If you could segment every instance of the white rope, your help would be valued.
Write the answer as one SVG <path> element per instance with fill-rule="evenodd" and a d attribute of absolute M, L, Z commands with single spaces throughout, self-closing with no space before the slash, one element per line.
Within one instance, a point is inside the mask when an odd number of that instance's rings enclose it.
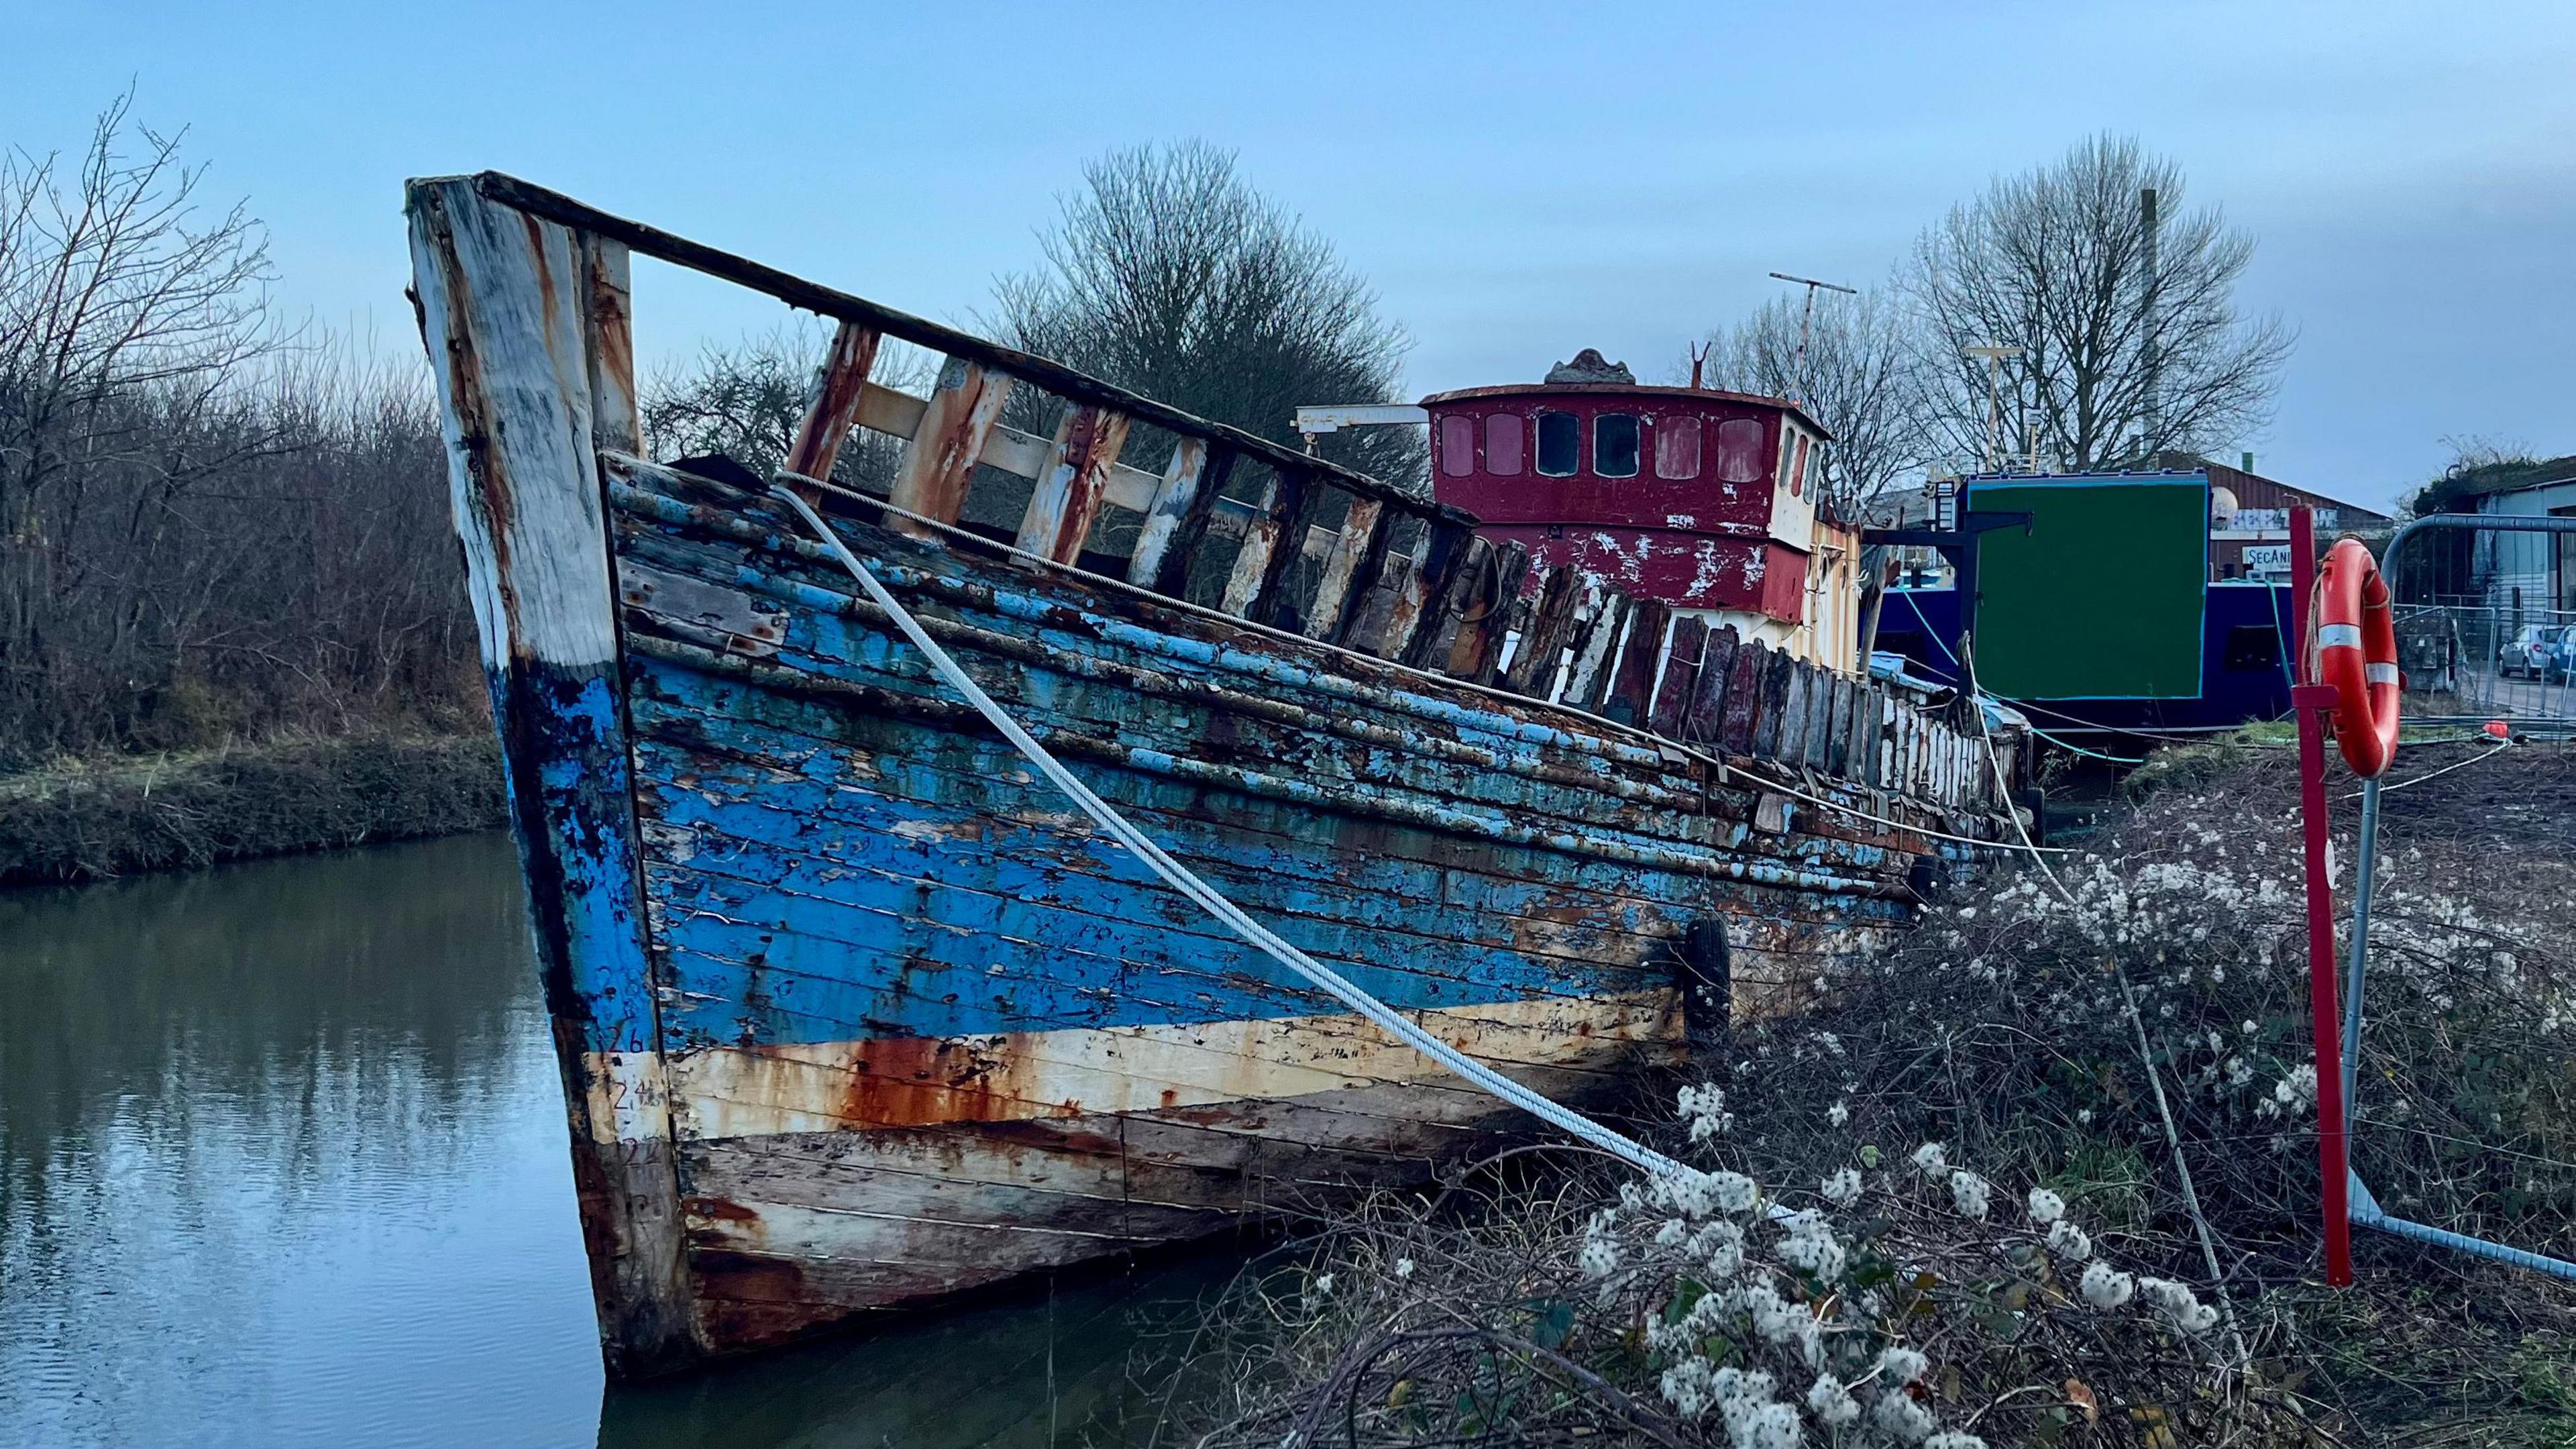
<path fill-rule="evenodd" d="M 935 530 L 969 544 L 999 552 L 1167 607 L 1291 643 L 1353 658 L 1373 666 L 1423 678 L 1447 687 L 1464 689 L 1522 707 L 1544 707 L 1615 733 L 1641 739 L 1727 771 L 1744 774 L 1780 791 L 1838 813 L 1921 836 L 1995 850 L 2070 853 L 2064 849 L 1977 838 L 1886 818 L 1847 804 L 1801 792 L 1783 782 L 1692 745 L 1567 704 L 1479 684 L 1268 626 L 1004 543 L 944 521 L 902 508 L 879 496 L 782 468 L 776 477 L 842 496 Z"/>
<path fill-rule="evenodd" d="M 1138 830 L 1065 767 L 1003 710 L 919 624 L 846 546 L 819 514 L 791 491 L 774 487 L 772 491 L 803 518 L 874 602 L 946 680 L 1051 781 L 1106 832 L 1145 862 L 1156 874 L 1252 944 L 1401 1041 L 1483 1090 L 1651 1174 L 1682 1175 L 1691 1171 L 1678 1162 L 1537 1093 L 1461 1053 L 1256 922 Z"/>
<path fill-rule="evenodd" d="M 2430 779 L 2493 758 L 2511 747 L 2511 739 L 2499 740 L 2485 752 L 2395 783 L 2382 783 L 2381 790 L 2382 795 L 2423 783 Z M 2362 798 L 2363 790 L 2346 793 L 2343 799 L 2354 800 Z"/>
<path fill-rule="evenodd" d="M 2132 1026 L 2135 1046 L 2148 1079 L 2178 1178 L 2180 1190 L 2203 1251 L 2205 1268 L 2235 1355 L 2237 1371 L 2243 1372 L 2251 1359 L 2225 1286 L 2225 1277 L 2217 1256 L 2214 1236 L 2196 1190 L 2183 1144 L 2147 1037 L 2132 984 L 2124 965 L 2114 957 L 2111 962 L 2123 994 L 2125 1013 Z M 1980 736 L 1986 758 L 2000 789 L 2005 787 L 2004 773 L 1980 709 Z M 2078 902 L 2044 858 L 2033 858 L 2059 896 L 2072 908 Z M 1973 663 L 1963 665 L 1969 689 L 1975 691 Z M 2023 830 L 2017 811 L 2011 816 L 2017 832 Z M 1962 640 L 1969 659 L 1973 660 L 1973 645 Z"/>

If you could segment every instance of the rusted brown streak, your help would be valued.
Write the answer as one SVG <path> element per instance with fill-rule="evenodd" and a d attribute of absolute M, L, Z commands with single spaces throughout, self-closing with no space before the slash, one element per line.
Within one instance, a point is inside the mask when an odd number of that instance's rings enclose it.
<path fill-rule="evenodd" d="M 635 391 L 628 256 L 623 244 L 588 236 L 578 238 L 584 271 L 587 338 L 595 436 L 600 447 L 632 452 L 640 446 L 641 424 Z"/>
<path fill-rule="evenodd" d="M 990 373 L 979 365 L 952 358 L 945 366 L 893 484 L 890 500 L 896 507 L 945 522 L 956 521 L 974 470 L 1014 385 L 1008 375 Z M 916 537 L 931 538 L 936 531 L 899 517 L 890 520 L 892 527 Z"/>
<path fill-rule="evenodd" d="M 1069 409 L 1056 432 L 1049 466 L 1041 475 L 1024 517 L 1016 545 L 1061 562 L 1074 562 L 1096 516 L 1105 474 L 1122 449 L 1130 425 L 1127 416 L 1088 405 Z"/>
<path fill-rule="evenodd" d="M 847 434 L 855 424 L 864 388 L 881 340 L 879 332 L 845 321 L 837 330 L 808 407 L 783 464 L 785 471 L 813 478 L 828 478 Z M 821 493 L 807 485 L 790 484 L 809 504 L 821 505 Z"/>
<path fill-rule="evenodd" d="M 477 355 L 471 345 L 472 286 L 457 261 L 452 219 L 442 198 L 431 192 L 418 203 L 433 241 L 447 303 L 445 365 L 450 377 L 450 410 L 455 431 L 462 441 L 494 557 L 494 572 L 506 619 L 515 620 L 518 611 L 509 551 L 513 513 L 508 484 L 490 443 L 493 434 Z M 507 635 L 515 642 L 520 632 L 514 622 Z"/>
<path fill-rule="evenodd" d="M 869 1128 L 915 1126 L 1027 1116 L 1030 1100 L 1012 1067 L 1018 1057 L 1006 1036 L 980 1051 L 961 1041 L 920 1038 L 882 1038 L 869 1042 L 850 1080 L 839 1114 L 854 1127 Z M 1071 1116 L 1081 1111 L 1078 1103 L 1066 1102 L 1051 1108 L 1058 1115 Z"/>

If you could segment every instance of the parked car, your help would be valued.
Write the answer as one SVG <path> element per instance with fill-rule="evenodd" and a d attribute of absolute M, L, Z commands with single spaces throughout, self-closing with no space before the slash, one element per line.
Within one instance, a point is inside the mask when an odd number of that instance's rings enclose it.
<path fill-rule="evenodd" d="M 2497 666 L 2499 675 L 2505 677 L 2522 675 L 2538 678 L 2564 669 L 2558 658 L 2566 628 L 2557 625 L 2527 624 L 2518 628 L 2512 637 L 2499 648 Z"/>

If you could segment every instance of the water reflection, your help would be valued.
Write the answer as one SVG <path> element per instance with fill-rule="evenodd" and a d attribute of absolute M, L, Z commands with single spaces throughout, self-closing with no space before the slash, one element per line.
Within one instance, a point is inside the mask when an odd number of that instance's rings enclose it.
<path fill-rule="evenodd" d="M 30 1444 L 930 1445 L 1075 1443 L 1126 1395 L 1128 1348 L 1139 1325 L 1175 1322 L 1223 1264 L 1163 1269 L 808 1348 L 689 1380 L 603 1396 L 565 1152 L 559 1090 L 531 970 L 511 846 L 491 835 L 258 864 L 74 890 L 0 893 L 0 1443 Z"/>

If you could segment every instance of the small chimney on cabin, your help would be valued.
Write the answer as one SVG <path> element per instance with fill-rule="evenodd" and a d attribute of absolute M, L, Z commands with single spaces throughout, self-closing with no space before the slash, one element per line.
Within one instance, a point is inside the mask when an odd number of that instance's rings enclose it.
<path fill-rule="evenodd" d="M 1574 359 L 1554 365 L 1543 379 L 1546 384 L 1610 384 L 1636 386 L 1636 378 L 1627 364 L 1608 362 L 1597 349 L 1586 348 L 1577 353 Z"/>

